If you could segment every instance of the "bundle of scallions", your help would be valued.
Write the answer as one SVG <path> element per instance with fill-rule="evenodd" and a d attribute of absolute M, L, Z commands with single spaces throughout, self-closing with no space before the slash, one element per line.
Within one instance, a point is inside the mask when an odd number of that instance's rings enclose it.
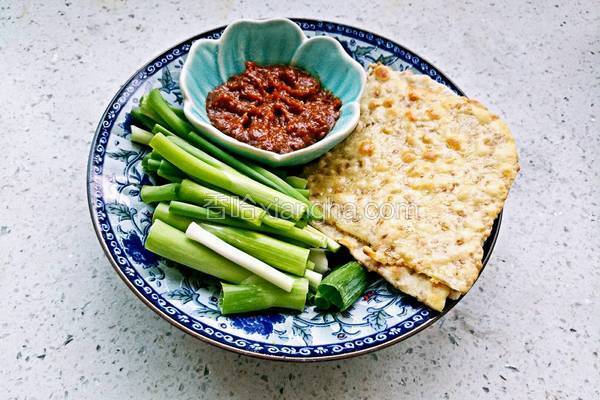
<path fill-rule="evenodd" d="M 341 267 L 323 279 L 328 270 L 326 252 L 336 252 L 340 245 L 308 224 L 322 218 L 321 210 L 309 203 L 306 179 L 294 176 L 285 176 L 229 154 L 200 135 L 185 117 L 183 111 L 170 105 L 156 88 L 142 97 L 139 107 L 132 109 L 131 141 L 152 148 L 142 160 L 143 170 L 165 182 L 161 185 L 141 187 L 141 197 L 144 202 L 155 206 L 153 221 L 145 241 L 146 249 L 161 256 L 217 278 L 223 284 L 218 306 L 223 314 L 251 312 L 277 307 L 303 311 L 310 290 L 319 308 L 347 309 L 362 293 L 367 286 L 366 272 L 359 264 Z"/>

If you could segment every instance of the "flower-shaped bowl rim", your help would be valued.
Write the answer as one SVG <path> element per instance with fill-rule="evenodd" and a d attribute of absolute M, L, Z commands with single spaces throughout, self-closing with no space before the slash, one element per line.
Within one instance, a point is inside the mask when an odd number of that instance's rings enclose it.
<path fill-rule="evenodd" d="M 366 83 L 366 73 L 363 67 L 346 52 L 338 41 L 328 36 L 317 36 L 308 38 L 302 29 L 292 20 L 285 18 L 259 19 L 239 19 L 229 24 L 218 39 L 199 39 L 193 43 L 181 71 L 180 80 L 180 85 L 184 100 L 184 112 L 189 121 L 205 134 L 207 138 L 238 154 L 272 166 L 288 166 L 304 164 L 322 155 L 344 139 L 354 130 L 360 117 L 360 107 L 359 102 L 364 92 Z M 331 42 L 336 48 L 341 60 L 349 64 L 360 74 L 360 88 L 354 100 L 342 105 L 349 107 L 350 119 L 343 127 L 335 126 L 320 140 L 304 148 L 287 153 L 281 154 L 258 148 L 238 140 L 222 132 L 211 124 L 197 118 L 193 110 L 196 105 L 193 100 L 192 91 L 188 82 L 193 74 L 191 67 L 191 61 L 206 43 L 216 44 L 218 51 L 224 38 L 228 37 L 228 33 L 243 25 L 248 24 L 262 27 L 272 24 L 284 24 L 290 29 L 294 29 L 302 39 L 292 58 L 292 66 L 298 50 L 307 43 L 316 40 Z M 223 74 L 219 65 L 219 75 L 222 80 Z"/>

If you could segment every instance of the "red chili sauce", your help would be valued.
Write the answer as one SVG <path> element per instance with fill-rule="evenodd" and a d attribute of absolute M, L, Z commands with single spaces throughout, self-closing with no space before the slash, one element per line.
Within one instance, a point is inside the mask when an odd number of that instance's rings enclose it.
<path fill-rule="evenodd" d="M 341 101 L 328 91 L 322 88 L 318 80 L 306 72 L 294 67 L 282 65 L 260 66 L 253 62 L 246 62 L 246 71 L 232 77 L 225 83 L 217 87 L 208 94 L 206 104 L 207 114 L 213 125 L 222 132 L 238 140 L 262 149 L 282 154 L 304 148 L 320 140 L 331 130 L 340 114 Z"/>

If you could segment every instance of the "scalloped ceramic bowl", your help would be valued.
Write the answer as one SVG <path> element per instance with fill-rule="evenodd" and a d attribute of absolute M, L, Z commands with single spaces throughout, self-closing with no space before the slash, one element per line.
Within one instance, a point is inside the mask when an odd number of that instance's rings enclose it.
<path fill-rule="evenodd" d="M 340 43 L 331 37 L 319 36 L 308 39 L 296 23 L 287 19 L 273 19 L 264 21 L 242 20 L 230 24 L 225 30 L 219 40 L 209 39 L 200 39 L 193 44 L 180 76 L 180 86 L 184 96 L 184 110 L 187 117 L 208 139 L 219 144 L 235 153 L 271 166 L 287 166 L 304 164 L 324 154 L 349 135 L 358 123 L 360 112 L 359 101 L 365 86 L 366 75 L 362 66 L 346 53 Z M 340 115 L 331 131 L 321 140 L 305 148 L 285 154 L 279 154 L 252 146 L 237 140 L 223 133 L 212 125 L 206 113 L 206 98 L 209 92 L 232 77 L 245 71 L 245 61 L 253 61 L 261 65 L 285 64 L 300 67 L 320 79 L 322 85 L 343 101 Z"/>

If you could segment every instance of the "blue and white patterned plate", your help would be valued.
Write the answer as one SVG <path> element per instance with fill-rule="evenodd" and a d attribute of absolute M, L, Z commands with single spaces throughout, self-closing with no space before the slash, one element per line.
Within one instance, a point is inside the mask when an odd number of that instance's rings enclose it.
<path fill-rule="evenodd" d="M 141 202 L 139 195 L 141 186 L 152 181 L 142 170 L 141 161 L 147 150 L 130 142 L 130 110 L 137 105 L 141 95 L 156 87 L 174 104 L 181 105 L 183 98 L 178 84 L 179 74 L 192 42 L 201 38 L 219 38 L 224 26 L 196 36 L 168 50 L 139 70 L 117 93 L 103 115 L 93 140 L 89 159 L 87 183 L 90 212 L 98 238 L 112 265 L 131 290 L 152 309 L 175 326 L 200 339 L 223 348 L 248 355 L 271 359 L 301 361 L 331 360 L 362 354 L 399 342 L 429 326 L 443 315 L 396 291 L 380 280 L 371 285 L 365 294 L 352 308 L 342 313 L 322 313 L 309 306 L 301 315 L 274 312 L 255 315 L 227 317 L 220 315 L 217 304 L 218 284 L 208 277 L 160 258 L 145 250 L 143 243 L 151 222 L 152 209 Z M 377 61 L 398 70 L 410 69 L 416 73 L 426 74 L 458 93 L 463 94 L 455 85 L 433 66 L 414 53 L 391 41 L 372 33 L 348 26 L 324 21 L 295 19 L 307 36 L 326 35 L 336 38 L 353 58 L 364 66 Z M 500 226 L 500 216 L 495 222 L 491 235 L 484 245 L 484 266 L 490 255 Z M 448 301 L 445 313 L 457 303 Z"/>

